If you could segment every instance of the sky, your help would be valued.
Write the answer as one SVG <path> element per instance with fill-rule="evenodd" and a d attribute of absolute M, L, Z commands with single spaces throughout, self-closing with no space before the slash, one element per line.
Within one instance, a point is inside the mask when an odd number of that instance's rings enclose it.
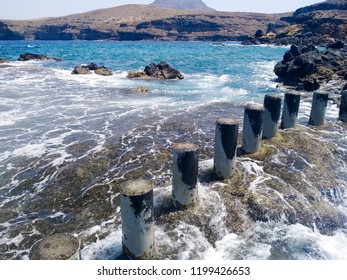
<path fill-rule="evenodd" d="M 129 4 L 150 4 L 155 0 L 0 0 L 0 19 L 29 19 L 47 17 L 63 16 L 78 13 L 85 12 L 97 9 L 106 8 Z M 239 11 L 248 12 L 256 12 L 273 13 L 288 12 L 296 10 L 298 8 L 325 1 L 323 0 L 203 0 L 207 5 L 219 11 L 230 11 L 235 12 Z"/>

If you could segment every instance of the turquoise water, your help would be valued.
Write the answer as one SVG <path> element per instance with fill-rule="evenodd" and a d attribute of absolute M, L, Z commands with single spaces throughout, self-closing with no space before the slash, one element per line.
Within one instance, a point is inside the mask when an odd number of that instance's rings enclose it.
<path fill-rule="evenodd" d="M 112 70 L 118 72 L 142 69 L 152 62 L 158 63 L 164 60 L 183 73 L 194 77 L 202 75 L 206 78 L 211 77 L 210 83 L 218 87 L 218 83 L 233 90 L 239 89 L 251 95 L 263 94 L 268 92 L 271 86 L 271 80 L 275 78 L 271 67 L 281 59 L 286 49 L 282 47 L 242 46 L 236 43 L 228 43 L 224 46 L 203 42 L 105 42 L 48 42 L 44 41 L 20 42 L 0 42 L 0 55 L 7 59 L 16 60 L 21 53 L 32 52 L 65 59 L 59 63 L 44 63 L 51 68 L 70 70 L 75 66 L 92 62 L 103 65 Z M 182 82 L 175 90 L 181 91 L 180 87 L 186 87 L 190 90 L 198 85 Z M 212 77 L 218 78 L 213 82 Z"/>
<path fill-rule="evenodd" d="M 0 57 L 10 59 L 10 68 L 0 68 L 0 201 L 0 259 L 27 259 L 31 245 L 43 236 L 64 230 L 73 234 L 83 240 L 82 258 L 87 259 L 112 259 L 121 254 L 121 237 L 119 208 L 105 217 L 99 218 L 89 212 L 97 212 L 117 200 L 117 195 L 113 195 L 111 190 L 129 174 L 138 172 L 156 184 L 155 201 L 163 205 L 170 194 L 171 171 L 169 162 L 160 162 L 160 155 L 178 141 L 197 142 L 201 147 L 201 161 L 211 163 L 215 121 L 221 117 L 231 116 L 242 122 L 243 106 L 248 102 L 261 102 L 265 93 L 280 93 L 273 70 L 274 65 L 281 60 L 287 48 L 270 46 L 243 46 L 233 41 L 218 46 L 207 42 L 94 42 L 0 41 Z M 347 245 L 338 250 L 341 244 L 347 244 L 347 234 L 341 229 L 328 236 L 301 225 L 289 225 L 285 223 L 257 223 L 243 237 L 230 233 L 222 220 L 227 214 L 219 195 L 210 188 L 203 188 L 201 195 L 209 207 L 208 213 L 212 218 L 208 221 L 217 241 L 211 245 L 209 237 L 193 225 L 182 223 L 173 230 L 166 224 L 157 227 L 158 245 L 166 253 L 159 253 L 158 258 L 187 259 L 275 259 L 271 252 L 285 250 L 286 259 L 347 259 Z M 148 63 L 165 61 L 185 75 L 185 80 L 169 81 L 130 80 L 125 77 L 128 71 L 143 69 Z M 106 171 L 98 171 L 98 165 L 85 172 L 94 174 L 76 194 L 68 180 L 74 181 L 73 175 L 62 176 L 80 164 L 108 156 L 112 158 Z M 95 75 L 70 75 L 75 66 L 92 62 L 105 66 L 114 72 L 114 76 L 106 77 Z M 16 62 L 20 54 L 28 52 L 63 58 L 63 62 Z M 105 201 L 81 201 L 81 196 L 100 186 L 111 186 Z M 346 156 L 347 136 L 328 132 L 325 140 L 338 142 L 340 155 Z M 304 102 L 298 119 L 302 125 L 307 124 L 310 105 Z M 253 162 L 252 167 L 259 176 L 259 181 L 266 176 L 259 162 Z M 140 95 L 133 90 L 144 86 L 151 92 Z M 337 109 L 332 109 L 327 118 L 332 122 L 336 119 Z M 241 167 L 247 170 L 248 160 L 238 162 Z M 346 204 L 340 203 L 341 212 L 346 211 Z M 175 247 L 176 238 L 180 239 L 179 246 Z M 341 179 L 340 185 L 344 188 L 345 184 Z M 343 169 L 341 161 L 337 167 Z"/>

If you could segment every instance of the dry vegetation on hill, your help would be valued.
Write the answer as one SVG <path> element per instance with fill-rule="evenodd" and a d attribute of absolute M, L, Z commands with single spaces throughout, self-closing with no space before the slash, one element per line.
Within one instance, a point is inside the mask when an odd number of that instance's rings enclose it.
<path fill-rule="evenodd" d="M 97 10 L 85 13 L 71 15 L 62 17 L 21 21 L 0 21 L 0 39 L 11 39 L 72 40 L 76 39 L 97 40 L 103 39 L 118 40 L 233 40 L 252 35 L 259 29 L 266 30 L 269 24 L 281 25 L 280 17 L 284 14 L 276 14 L 270 15 L 266 14 L 246 13 L 208 12 L 180 10 L 163 8 L 154 6 L 140 5 L 126 5 L 113 8 Z"/>

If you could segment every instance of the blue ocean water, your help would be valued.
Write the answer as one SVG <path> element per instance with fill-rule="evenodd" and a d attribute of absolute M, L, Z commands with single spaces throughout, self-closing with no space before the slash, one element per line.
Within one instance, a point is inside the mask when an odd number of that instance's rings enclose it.
<path fill-rule="evenodd" d="M 8 68 L 0 68 L 0 211 L 0 259 L 27 259 L 33 240 L 53 232 L 72 219 L 74 213 L 48 203 L 40 208 L 36 205 L 40 199 L 53 195 L 49 190 L 60 177 L 65 166 L 103 152 L 110 145 L 117 145 L 121 147 L 108 171 L 98 177 L 96 181 L 88 182 L 81 193 L 88 191 L 99 185 L 113 185 L 130 173 L 143 168 L 148 155 L 158 156 L 161 149 L 169 148 L 172 143 L 178 141 L 196 141 L 202 146 L 204 160 L 209 164 L 214 134 L 214 122 L 220 117 L 231 116 L 242 121 L 243 106 L 248 102 L 261 102 L 266 93 L 282 93 L 277 84 L 273 69 L 276 62 L 281 60 L 287 48 L 271 46 L 243 46 L 235 42 L 216 44 L 205 42 L 149 42 L 67 41 L 0 41 L 0 57 L 11 60 Z M 211 244 L 208 237 L 192 225 L 182 223 L 173 232 L 169 232 L 168 226 L 159 226 L 157 232 L 160 248 L 168 248 L 158 258 L 189 259 L 271 259 L 273 249 L 277 246 L 285 248 L 287 258 L 298 259 L 347 259 L 347 234 L 341 228 L 330 237 L 299 224 L 291 225 L 284 223 L 256 223 L 245 236 L 229 233 L 223 222 L 226 212 L 219 196 L 211 190 L 203 188 L 201 196 L 212 205 L 209 211 L 216 217 L 210 219 L 210 224 L 217 232 L 217 242 Z M 71 232 L 83 240 L 82 259 L 111 259 L 121 253 L 121 237 L 119 210 L 107 220 L 88 221 Z M 165 61 L 184 74 L 185 80 L 165 81 L 131 80 L 126 78 L 127 71 L 143 69 L 148 63 Z M 156 190 L 156 201 L 163 204 L 170 191 L 170 170 L 165 166 L 148 167 L 145 174 L 155 182 L 169 182 L 162 188 Z M 114 75 L 106 77 L 95 75 L 70 75 L 75 66 L 92 63 L 104 66 L 113 71 Z M 16 61 L 20 54 L 29 52 L 64 59 L 64 61 L 24 62 Z M 345 134 L 332 133 L 328 138 L 337 142 L 342 152 L 346 153 L 347 140 Z M 308 102 L 301 106 L 300 124 L 307 123 L 310 106 Z M 327 117 L 332 123 L 336 119 L 337 109 L 331 109 Z M 178 237 L 182 237 L 178 249 L 171 248 Z M 136 89 L 142 87 L 147 88 L 150 93 L 137 93 Z M 346 202 L 338 204 L 342 212 L 346 211 Z M 110 193 L 109 202 L 117 198 Z M 264 175 L 259 165 L 259 176 Z M 345 182 L 341 181 L 341 187 L 346 187 Z M 42 227 L 42 223 L 47 223 L 47 227 Z M 76 218 L 76 226 L 80 221 Z"/>

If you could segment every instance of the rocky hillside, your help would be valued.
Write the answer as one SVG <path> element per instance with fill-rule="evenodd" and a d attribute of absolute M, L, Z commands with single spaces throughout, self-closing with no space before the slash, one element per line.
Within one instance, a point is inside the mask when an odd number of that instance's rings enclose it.
<path fill-rule="evenodd" d="M 299 9 L 295 11 L 294 16 L 294 17 L 299 16 L 306 13 L 318 11 L 337 10 L 347 10 L 347 4 L 346 0 L 329 0 L 327 1 L 309 6 L 304 7 Z"/>
<path fill-rule="evenodd" d="M 347 49 L 343 43 L 340 42 L 329 45 L 326 49 L 321 51 L 312 45 L 301 47 L 294 45 L 286 52 L 282 61 L 276 64 L 274 71 L 284 85 L 292 87 L 299 90 L 314 91 L 330 81 L 341 81 L 344 85 L 347 78 Z"/>
<path fill-rule="evenodd" d="M 327 45 L 336 40 L 347 41 L 347 1 L 343 0 L 331 0 L 301 8 L 295 11 L 293 15 L 289 17 L 284 17 L 281 19 L 289 24 L 283 27 L 272 30 L 267 30 L 266 34 L 260 34 L 248 43 L 273 43 L 289 45 L 290 44 L 306 44 Z"/>
<path fill-rule="evenodd" d="M 185 10 L 171 9 L 148 5 L 126 5 L 113 8 L 96 10 L 86 13 L 54 18 L 20 21 L 0 20 L 0 40 L 26 39 L 31 40 L 242 40 L 253 34 L 259 29 L 266 29 L 270 26 L 283 26 L 283 22 L 279 20 L 284 14 L 272 14 L 274 15 L 251 13 L 208 12 Z"/>
<path fill-rule="evenodd" d="M 211 8 L 206 5 L 203 1 L 199 0 L 177 0 L 173 1 L 167 0 L 155 0 L 151 5 L 163 7 L 168 8 L 184 10 L 188 10 L 207 11 L 213 11 L 215 10 Z"/>

